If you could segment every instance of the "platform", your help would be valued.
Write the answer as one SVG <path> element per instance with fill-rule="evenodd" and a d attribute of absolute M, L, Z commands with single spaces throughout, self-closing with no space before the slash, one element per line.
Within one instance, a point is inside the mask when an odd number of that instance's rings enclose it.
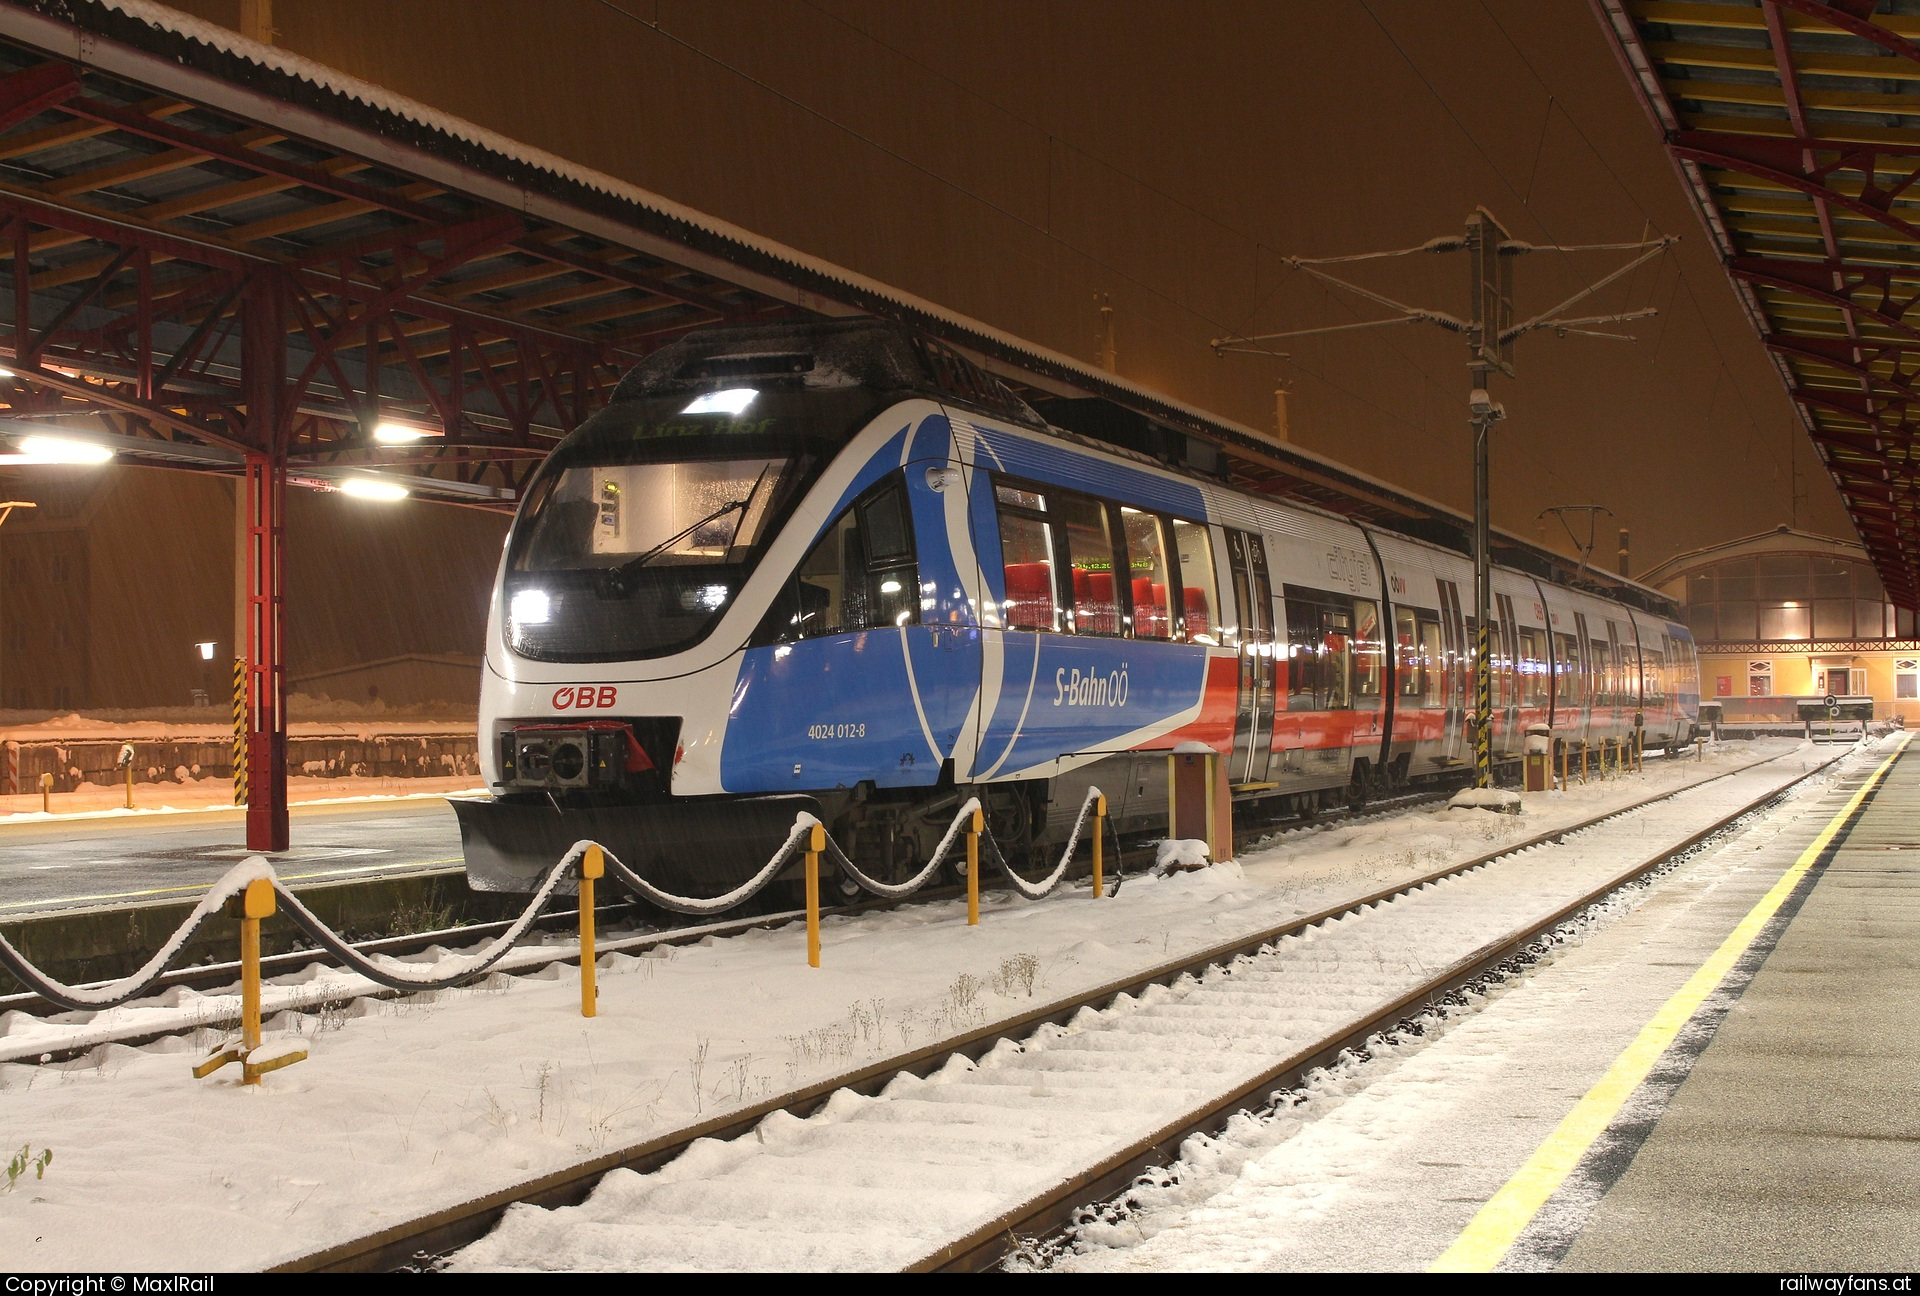
<path fill-rule="evenodd" d="M 1807 878 L 1748 956 L 1758 964 L 1632 1156 L 1564 1255 L 1561 1268 L 1582 1270 L 1727 1269 L 1783 1271 L 1910 1270 L 1920 1266 L 1920 1085 L 1920 746 L 1907 746 L 1810 870 Z"/>

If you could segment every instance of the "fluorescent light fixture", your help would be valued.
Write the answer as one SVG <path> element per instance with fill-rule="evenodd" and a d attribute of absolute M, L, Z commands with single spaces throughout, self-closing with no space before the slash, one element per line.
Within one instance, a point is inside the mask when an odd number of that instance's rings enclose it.
<path fill-rule="evenodd" d="M 12 370 L 0 366 L 0 380 L 10 379 L 16 376 Z"/>
<path fill-rule="evenodd" d="M 114 457 L 114 451 L 104 446 L 61 438 L 35 435 L 20 438 L 17 443 L 22 457 L 15 462 L 47 464 L 94 465 L 106 463 Z"/>
<path fill-rule="evenodd" d="M 540 589 L 521 589 L 514 594 L 511 601 L 509 615 L 514 626 L 537 625 L 546 624 L 550 619 L 551 605 L 548 593 Z"/>
<path fill-rule="evenodd" d="M 435 434 L 424 428 L 399 422 L 383 421 L 376 426 L 373 433 L 373 439 L 378 443 L 392 445 L 412 444 Z"/>
<path fill-rule="evenodd" d="M 338 483 L 340 492 L 359 498 L 385 502 L 394 502 L 405 499 L 412 493 L 408 488 L 396 483 L 365 478 L 347 478 Z"/>
<path fill-rule="evenodd" d="M 899 581 L 894 579 L 888 579 L 881 582 L 880 591 L 887 594 L 898 593 L 902 587 Z"/>
<path fill-rule="evenodd" d="M 741 414 L 750 406 L 758 394 L 756 389 L 743 389 L 722 390 L 705 394 L 695 399 L 681 412 L 688 414 L 725 413 L 731 415 Z"/>
<path fill-rule="evenodd" d="M 730 596 L 730 588 L 723 584 L 709 584 L 700 589 L 698 599 L 700 605 L 710 610 L 716 610 L 724 606 Z"/>
<path fill-rule="evenodd" d="M 206 661 L 213 660 L 217 644 L 213 641 L 203 641 L 194 645 L 201 660 Z"/>

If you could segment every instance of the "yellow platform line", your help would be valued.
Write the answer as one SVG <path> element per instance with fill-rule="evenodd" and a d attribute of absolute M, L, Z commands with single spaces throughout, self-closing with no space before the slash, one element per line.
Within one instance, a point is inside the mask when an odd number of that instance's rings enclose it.
<path fill-rule="evenodd" d="M 0 904 L 0 911 L 45 906 L 56 906 L 45 910 L 50 913 L 60 912 L 60 907 L 92 902 L 142 898 L 187 892 L 205 892 L 213 885 L 212 881 L 97 895 L 64 897 Z M 349 876 L 371 873 L 412 871 L 438 865 L 460 863 L 463 857 L 451 857 L 443 859 L 340 868 L 300 874 L 279 874 L 279 880 L 287 882 Z"/>
<path fill-rule="evenodd" d="M 1779 910 L 1837 834 L 1904 752 L 1909 735 L 1823 828 L 1808 847 L 1705 962 L 1663 1006 L 1514 1176 L 1486 1203 L 1452 1245 L 1428 1266 L 1428 1272 L 1491 1272 L 1639 1086 L 1678 1034 Z"/>

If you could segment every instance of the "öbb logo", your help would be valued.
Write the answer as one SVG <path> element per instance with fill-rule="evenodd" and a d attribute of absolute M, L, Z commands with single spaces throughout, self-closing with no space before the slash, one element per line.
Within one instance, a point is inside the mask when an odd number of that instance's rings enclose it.
<path fill-rule="evenodd" d="M 611 708 L 616 704 L 617 686 L 573 686 L 558 688 L 552 696 L 551 705 L 555 711 L 600 709 Z"/>

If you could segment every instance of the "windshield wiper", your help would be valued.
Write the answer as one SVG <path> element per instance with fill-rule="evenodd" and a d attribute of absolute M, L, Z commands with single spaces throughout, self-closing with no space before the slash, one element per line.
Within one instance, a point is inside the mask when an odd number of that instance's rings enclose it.
<path fill-rule="evenodd" d="M 603 576 L 601 586 L 604 593 L 622 595 L 632 592 L 627 583 L 630 577 L 677 543 L 713 522 L 736 510 L 741 513 L 728 544 L 729 550 L 737 545 L 749 508 L 774 464 L 769 463 L 760 471 L 745 497 L 730 501 L 644 552 L 610 570 Z"/>
<path fill-rule="evenodd" d="M 746 510 L 751 498 L 751 493 L 748 498 L 728 502 L 647 550 L 621 564 L 606 571 L 602 578 L 602 587 L 610 593 L 623 594 L 631 592 L 626 581 L 653 560 L 696 531 L 735 510 Z"/>

